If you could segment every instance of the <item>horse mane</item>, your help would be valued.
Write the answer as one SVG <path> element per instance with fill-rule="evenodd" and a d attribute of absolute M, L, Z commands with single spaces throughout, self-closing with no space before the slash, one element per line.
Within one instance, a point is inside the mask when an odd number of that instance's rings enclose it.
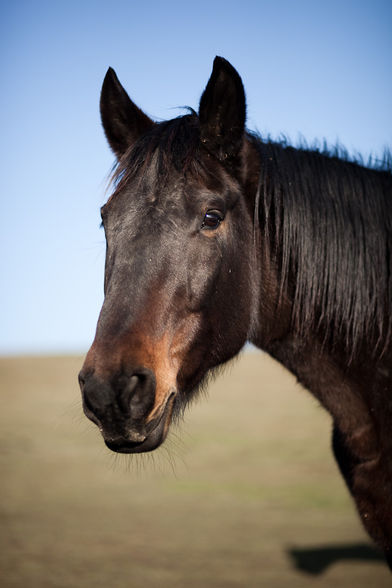
<path fill-rule="evenodd" d="M 251 140 L 258 148 L 261 160 L 261 174 L 259 186 L 259 219 L 266 236 L 269 252 L 276 260 L 280 277 L 281 289 L 289 288 L 293 298 L 292 322 L 295 329 L 302 333 L 317 329 L 323 334 L 324 342 L 336 348 L 343 342 L 351 357 L 365 347 L 374 356 L 385 350 L 390 341 L 392 332 L 392 181 L 390 157 L 372 169 L 338 154 L 337 149 L 333 152 L 296 148 L 251 136 Z"/>

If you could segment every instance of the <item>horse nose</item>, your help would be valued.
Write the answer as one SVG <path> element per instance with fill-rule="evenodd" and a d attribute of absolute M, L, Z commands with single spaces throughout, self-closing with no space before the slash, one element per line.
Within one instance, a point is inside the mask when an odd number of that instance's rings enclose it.
<path fill-rule="evenodd" d="M 110 381 L 106 381 L 91 373 L 86 373 L 82 370 L 79 375 L 79 382 L 82 394 L 84 408 L 86 416 L 101 426 L 106 420 L 119 420 L 143 421 L 153 409 L 155 398 L 155 391 L 156 385 L 154 373 L 146 368 L 141 368 L 128 375 L 121 374 Z"/>

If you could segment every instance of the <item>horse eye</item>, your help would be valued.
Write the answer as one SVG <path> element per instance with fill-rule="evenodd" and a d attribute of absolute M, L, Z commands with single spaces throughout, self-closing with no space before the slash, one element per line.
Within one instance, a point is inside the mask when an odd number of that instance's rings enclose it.
<path fill-rule="evenodd" d="M 215 229 L 219 226 L 223 219 L 223 215 L 220 212 L 211 210 L 206 213 L 203 220 L 202 227 L 203 228 L 211 229 Z"/>

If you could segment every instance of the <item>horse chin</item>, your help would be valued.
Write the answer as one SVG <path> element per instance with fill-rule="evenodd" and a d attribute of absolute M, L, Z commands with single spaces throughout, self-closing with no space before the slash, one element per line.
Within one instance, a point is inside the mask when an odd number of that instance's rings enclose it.
<path fill-rule="evenodd" d="M 135 435 L 129 434 L 125 434 L 117 437 L 106 435 L 104 430 L 101 431 L 106 445 L 109 449 L 115 452 L 129 454 L 142 453 L 152 451 L 159 447 L 166 439 L 172 418 L 174 400 L 176 395 L 173 393 L 168 400 L 164 409 L 159 418 L 152 421 L 146 426 L 147 435 L 140 436 L 140 440 L 134 440 Z"/>

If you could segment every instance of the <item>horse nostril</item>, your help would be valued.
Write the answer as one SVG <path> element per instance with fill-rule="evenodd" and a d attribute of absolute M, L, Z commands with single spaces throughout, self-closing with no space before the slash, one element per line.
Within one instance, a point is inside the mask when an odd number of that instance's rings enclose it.
<path fill-rule="evenodd" d="M 132 375 L 119 395 L 118 402 L 120 409 L 126 414 L 137 420 L 146 417 L 148 413 L 152 410 L 155 400 L 155 378 L 153 372 L 145 368 L 144 370 Z"/>
<path fill-rule="evenodd" d="M 140 427 L 153 408 L 155 401 L 155 377 L 153 372 L 146 368 L 141 368 L 129 375 L 122 373 L 110 381 L 101 379 L 92 373 L 80 371 L 79 376 L 79 382 L 82 394 L 84 411 L 87 417 L 97 424 L 103 424 L 108 431 L 117 424 L 122 426 L 126 423 L 133 423 Z M 139 437 L 133 441 L 140 442 Z"/>
<path fill-rule="evenodd" d="M 88 374 L 84 375 L 83 373 L 79 375 L 79 380 L 81 388 L 84 409 L 88 418 L 92 419 L 91 415 L 94 415 L 94 423 L 97 419 L 101 419 L 107 412 L 113 401 L 114 395 L 112 392 L 110 384 L 92 375 Z"/>
<path fill-rule="evenodd" d="M 133 374 L 129 380 L 122 390 L 119 395 L 119 406 L 121 410 L 125 413 L 129 413 L 130 409 L 131 399 L 139 383 L 139 376 Z"/>

